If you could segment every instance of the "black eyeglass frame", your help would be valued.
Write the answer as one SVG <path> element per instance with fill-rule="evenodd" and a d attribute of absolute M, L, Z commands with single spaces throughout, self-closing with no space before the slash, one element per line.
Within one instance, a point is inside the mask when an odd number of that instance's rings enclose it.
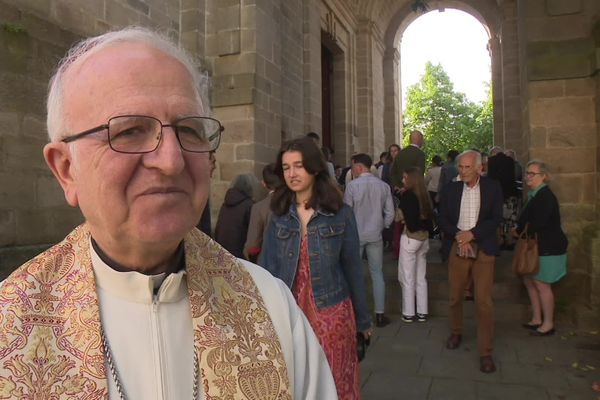
<path fill-rule="evenodd" d="M 144 154 L 153 152 L 157 150 L 162 140 L 163 134 L 163 128 L 168 127 L 174 128 L 173 129 L 179 144 L 182 150 L 194 153 L 209 153 L 214 152 L 219 148 L 222 133 L 225 129 L 222 125 L 219 120 L 210 117 L 192 116 L 187 116 L 180 118 L 169 124 L 164 124 L 158 119 L 154 117 L 145 115 L 119 115 L 110 118 L 107 123 L 61 139 L 62 142 L 69 143 L 89 135 L 105 130 L 109 146 L 115 152 L 126 154 Z M 134 117 L 148 118 L 157 121 L 160 125 L 160 136 L 155 147 L 151 150 L 145 151 L 124 151 L 115 149 L 111 142 L 109 130 L 110 121 L 117 118 L 123 118 L 125 117 Z M 216 145 L 212 149 L 199 151 L 186 149 L 182 144 L 180 138 L 177 124 L 182 121 L 191 118 L 211 120 L 216 122 L 219 125 L 217 131 L 208 138 L 209 142 L 214 135 L 218 135 Z"/>

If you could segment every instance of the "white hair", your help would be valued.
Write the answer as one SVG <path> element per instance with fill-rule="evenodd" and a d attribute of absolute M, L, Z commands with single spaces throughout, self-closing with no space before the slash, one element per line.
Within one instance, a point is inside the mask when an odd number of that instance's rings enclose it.
<path fill-rule="evenodd" d="M 475 165 L 477 166 L 481 166 L 483 161 L 481 153 L 477 151 L 473 150 L 466 150 L 459 154 L 456 158 L 456 161 L 458 165 L 463 156 L 470 154 L 475 156 Z"/>
<path fill-rule="evenodd" d="M 205 115 L 210 115 L 208 97 L 209 80 L 207 73 L 199 73 L 198 63 L 190 54 L 166 36 L 146 28 L 138 27 L 128 27 L 120 30 L 108 32 L 104 34 L 86 39 L 74 45 L 60 62 L 56 71 L 50 81 L 47 100 L 47 128 L 50 141 L 58 141 L 67 134 L 64 112 L 64 99 L 65 95 L 63 83 L 67 72 L 73 65 L 82 61 L 101 50 L 113 44 L 130 43 L 143 43 L 172 57 L 181 63 L 189 73 L 196 91 L 198 103 L 202 105 Z"/>

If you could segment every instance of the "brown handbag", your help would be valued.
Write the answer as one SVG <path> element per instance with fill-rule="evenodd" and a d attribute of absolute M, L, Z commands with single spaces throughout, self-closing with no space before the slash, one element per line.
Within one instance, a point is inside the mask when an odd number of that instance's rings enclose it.
<path fill-rule="evenodd" d="M 528 237 L 527 233 L 528 223 L 519 237 L 515 249 L 512 265 L 514 273 L 518 276 L 523 276 L 536 275 L 539 271 L 539 253 L 538 248 L 537 235 L 532 238 Z"/>

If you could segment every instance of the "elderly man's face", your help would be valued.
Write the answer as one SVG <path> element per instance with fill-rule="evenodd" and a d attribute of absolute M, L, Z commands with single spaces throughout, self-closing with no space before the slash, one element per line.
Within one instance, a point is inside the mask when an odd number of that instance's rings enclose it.
<path fill-rule="evenodd" d="M 477 180 L 481 174 L 482 170 L 482 166 L 476 164 L 476 155 L 472 153 L 467 153 L 462 156 L 459 161 L 458 166 L 459 173 L 461 180 L 465 183 L 469 185 L 476 184 Z"/>
<path fill-rule="evenodd" d="M 207 200 L 210 170 L 209 154 L 184 152 L 181 148 L 172 128 L 163 128 L 162 142 L 155 152 L 143 154 L 122 154 L 111 150 L 106 139 L 106 130 L 73 142 L 69 150 L 66 144 L 49 144 L 64 147 L 66 156 L 69 160 L 66 178 L 60 179 L 69 205 L 79 206 L 90 226 L 93 236 L 106 251 L 112 246 L 144 246 L 177 242 L 197 223 Z M 106 123 L 110 117 L 122 115 L 143 115 L 155 117 L 166 125 L 183 116 L 204 115 L 196 96 L 190 76 L 184 66 L 166 54 L 142 44 L 127 43 L 107 47 L 72 68 L 65 77 L 64 98 L 65 121 L 69 135 Z"/>

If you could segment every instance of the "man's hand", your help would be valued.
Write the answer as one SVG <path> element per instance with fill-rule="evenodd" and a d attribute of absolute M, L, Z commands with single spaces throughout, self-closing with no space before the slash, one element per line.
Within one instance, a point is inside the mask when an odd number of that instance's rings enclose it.
<path fill-rule="evenodd" d="M 465 244 L 470 243 L 474 238 L 474 234 L 470 231 L 459 231 L 455 236 L 457 242 L 459 246 Z"/>
<path fill-rule="evenodd" d="M 475 252 L 471 244 L 472 243 L 466 243 L 462 244 L 458 244 L 458 255 L 461 257 L 465 258 L 472 257 L 470 258 L 475 258 Z"/>

